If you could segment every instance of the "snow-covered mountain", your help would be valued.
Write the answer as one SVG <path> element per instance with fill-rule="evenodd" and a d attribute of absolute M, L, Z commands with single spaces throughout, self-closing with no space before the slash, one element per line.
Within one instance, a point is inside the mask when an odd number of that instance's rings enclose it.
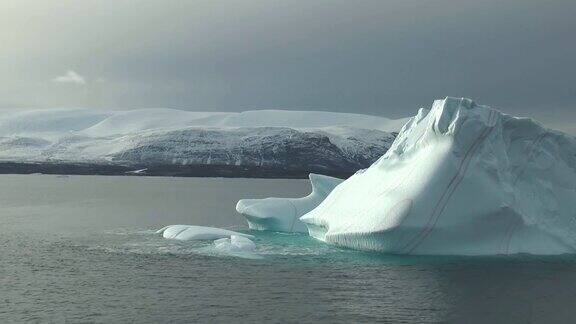
<path fill-rule="evenodd" d="M 405 120 L 394 120 L 373 116 L 343 113 L 266 110 L 237 113 L 207 112 L 192 112 L 168 109 L 146 109 L 126 111 L 110 111 L 79 109 L 61 109 L 57 110 L 0 111 L 0 161 L 23 163 L 49 163 L 53 164 L 82 163 L 105 166 L 116 165 L 146 167 L 175 166 L 185 167 L 204 166 L 227 166 L 302 171 L 303 175 L 312 171 L 332 174 L 346 174 L 368 166 L 387 151 Z"/>

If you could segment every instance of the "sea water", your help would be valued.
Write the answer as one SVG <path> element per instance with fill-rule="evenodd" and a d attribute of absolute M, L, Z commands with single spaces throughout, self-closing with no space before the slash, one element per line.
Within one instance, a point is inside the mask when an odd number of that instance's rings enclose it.
<path fill-rule="evenodd" d="M 307 180 L 280 180 L 30 175 L 1 175 L 0 183 L 0 322 L 58 322 L 147 323 L 168 322 L 181 323 L 204 322 L 359 322 L 424 323 L 452 322 L 459 323 L 570 323 L 576 316 L 576 258 L 570 256 L 556 257 L 523 256 L 480 258 L 438 257 L 402 257 L 353 251 L 326 245 L 305 235 L 250 231 L 234 209 L 237 199 L 273 196 L 294 197 L 305 195 L 310 188 Z M 163 239 L 153 231 L 169 224 L 188 224 L 220 227 L 255 234 L 256 250 L 248 254 L 228 254 L 219 252 L 211 242 L 183 242 Z"/>

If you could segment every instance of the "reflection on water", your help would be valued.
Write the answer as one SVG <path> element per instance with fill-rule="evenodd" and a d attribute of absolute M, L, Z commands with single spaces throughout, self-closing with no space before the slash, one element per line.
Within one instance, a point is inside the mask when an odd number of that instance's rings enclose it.
<path fill-rule="evenodd" d="M 227 255 L 216 252 L 211 242 L 182 242 L 162 239 L 154 230 L 168 224 L 189 224 L 224 227 L 248 232 L 241 218 L 233 212 L 236 199 L 251 197 L 304 195 L 309 188 L 306 180 L 191 179 L 107 177 L 0 176 L 0 283 L 3 287 L 0 308 L 0 322 L 21 321 L 122 322 L 279 322 L 386 322 L 433 323 L 440 322 L 471 323 L 570 323 L 576 314 L 572 303 L 576 298 L 576 259 L 569 257 L 462 258 L 402 257 L 360 252 L 332 247 L 300 234 L 253 232 L 257 246 L 253 255 Z"/>

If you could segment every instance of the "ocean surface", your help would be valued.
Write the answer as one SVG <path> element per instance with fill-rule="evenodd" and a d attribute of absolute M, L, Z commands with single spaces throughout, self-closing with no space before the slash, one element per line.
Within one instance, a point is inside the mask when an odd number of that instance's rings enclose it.
<path fill-rule="evenodd" d="M 303 235 L 275 233 L 251 232 L 233 207 L 240 198 L 275 196 L 303 196 L 309 189 L 308 180 L 239 179 L 26 175 L 1 175 L 0 183 L 0 323 L 23 322 L 120 323 L 245 323 L 304 323 L 308 322 L 345 323 L 381 322 L 404 323 L 573 323 L 576 317 L 576 258 L 523 256 L 480 258 L 443 257 L 403 257 L 353 251 L 328 246 Z M 154 230 L 170 224 L 188 224 L 222 227 L 256 234 L 256 253 L 238 255 L 217 253 L 210 242 L 181 242 L 163 239 Z"/>

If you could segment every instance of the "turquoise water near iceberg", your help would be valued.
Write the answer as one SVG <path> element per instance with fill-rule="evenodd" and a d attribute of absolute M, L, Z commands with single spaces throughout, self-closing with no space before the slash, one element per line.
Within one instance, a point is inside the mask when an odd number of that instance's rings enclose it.
<path fill-rule="evenodd" d="M 576 259 L 570 256 L 558 257 L 517 256 L 512 258 L 402 257 L 360 252 L 328 246 L 304 235 L 248 231 L 233 206 L 239 198 L 275 196 L 302 196 L 309 190 L 307 180 L 214 179 L 82 176 L 67 177 L 2 175 L 0 181 L 0 278 L 1 285 L 0 322 L 57 322 L 142 323 L 301 322 L 480 323 L 569 323 L 576 315 Z M 209 242 L 183 242 L 166 240 L 154 234 L 154 230 L 168 224 L 188 224 L 214 226 L 249 232 L 256 235 L 256 253 L 235 255 L 218 253 Z"/>

